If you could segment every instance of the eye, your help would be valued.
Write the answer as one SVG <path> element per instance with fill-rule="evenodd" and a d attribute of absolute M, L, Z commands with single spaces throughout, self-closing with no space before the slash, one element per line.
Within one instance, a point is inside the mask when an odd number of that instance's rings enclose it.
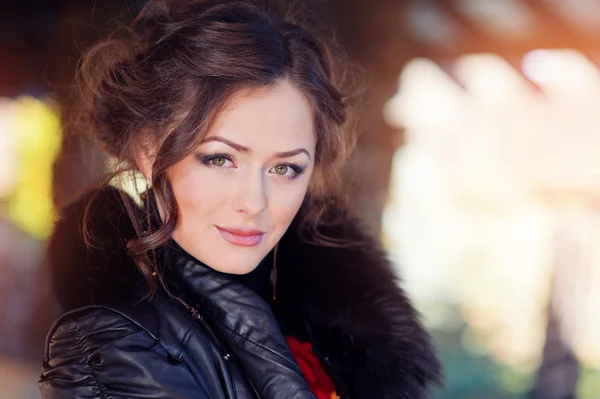
<path fill-rule="evenodd" d="M 224 154 L 196 154 L 197 159 L 203 164 L 210 167 L 221 168 L 228 168 L 235 167 L 232 159 L 230 155 Z"/>
<path fill-rule="evenodd" d="M 216 157 L 210 160 L 210 162 L 215 166 L 220 166 L 218 167 L 224 166 L 224 165 L 226 162 L 228 160 L 222 157 Z"/>
<path fill-rule="evenodd" d="M 283 165 L 277 165 L 274 169 L 276 174 L 282 175 L 286 175 L 289 169 L 290 169 L 287 165 Z"/>
<path fill-rule="evenodd" d="M 294 164 L 289 164 L 285 163 L 284 164 L 280 164 L 271 169 L 274 173 L 280 176 L 291 180 L 296 178 L 303 173 L 305 168 L 299 166 Z"/>

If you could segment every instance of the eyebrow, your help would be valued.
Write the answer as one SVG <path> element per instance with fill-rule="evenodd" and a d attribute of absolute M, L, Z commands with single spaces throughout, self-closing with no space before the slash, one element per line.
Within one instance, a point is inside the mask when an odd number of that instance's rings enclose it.
<path fill-rule="evenodd" d="M 219 136 L 212 136 L 202 141 L 207 142 L 214 141 L 221 142 L 231 147 L 237 151 L 243 153 L 251 153 L 251 149 L 249 148 Z M 291 157 L 297 155 L 301 153 L 305 153 L 309 158 L 311 158 L 309 153 L 306 149 L 302 148 L 292 150 L 275 153 L 275 158 L 286 158 Z"/>

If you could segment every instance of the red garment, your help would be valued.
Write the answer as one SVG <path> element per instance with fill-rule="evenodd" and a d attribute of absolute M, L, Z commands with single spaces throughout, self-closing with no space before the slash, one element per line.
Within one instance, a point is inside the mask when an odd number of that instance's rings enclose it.
<path fill-rule="evenodd" d="M 327 374 L 316 356 L 310 343 L 299 342 L 295 337 L 286 337 L 290 348 L 300 368 L 302 373 L 312 392 L 316 395 L 318 399 L 338 399 L 334 385 L 331 379 Z"/>

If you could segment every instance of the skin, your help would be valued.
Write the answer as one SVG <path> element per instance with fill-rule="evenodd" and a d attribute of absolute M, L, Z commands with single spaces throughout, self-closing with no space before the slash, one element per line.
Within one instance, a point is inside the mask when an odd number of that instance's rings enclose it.
<path fill-rule="evenodd" d="M 169 173 L 180 215 L 173 237 L 178 244 L 191 255 L 217 271 L 236 274 L 250 273 L 279 241 L 297 213 L 305 197 L 314 166 L 316 139 L 312 111 L 306 97 L 288 81 L 283 81 L 267 90 L 245 90 L 236 94 L 220 114 L 196 151 L 175 165 Z M 250 228 L 265 232 L 257 246 L 235 245 L 225 239 L 219 228 Z M 142 161 L 141 169 L 148 179 L 151 165 Z"/>

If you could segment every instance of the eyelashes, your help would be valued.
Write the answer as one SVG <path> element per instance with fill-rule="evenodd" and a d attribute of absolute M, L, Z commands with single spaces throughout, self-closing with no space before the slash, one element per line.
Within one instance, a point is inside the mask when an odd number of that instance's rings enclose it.
<path fill-rule="evenodd" d="M 228 154 L 223 153 L 205 154 L 198 153 L 194 156 L 204 165 L 211 168 L 224 169 L 235 167 L 233 158 Z M 282 167 L 287 168 L 283 174 L 275 172 L 275 174 L 285 179 L 291 180 L 295 179 L 305 172 L 306 168 L 293 163 L 284 162 L 276 165 L 276 166 L 270 169 L 271 170 Z M 289 169 L 293 172 L 290 176 L 287 173 Z M 232 164 L 231 166 L 226 165 L 228 162 Z"/>
<path fill-rule="evenodd" d="M 233 163 L 233 160 L 231 156 L 227 154 L 222 154 L 216 153 L 214 154 L 196 154 L 196 158 L 203 164 L 208 166 L 223 167 L 225 162 L 224 161 L 229 161 L 229 162 Z M 223 161 L 216 164 L 215 161 Z"/>

